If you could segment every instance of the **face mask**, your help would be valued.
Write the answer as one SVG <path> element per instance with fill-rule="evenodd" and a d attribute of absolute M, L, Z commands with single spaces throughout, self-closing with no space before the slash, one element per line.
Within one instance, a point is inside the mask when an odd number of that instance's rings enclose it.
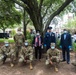
<path fill-rule="evenodd" d="M 64 31 L 64 33 L 67 33 L 67 31 Z"/>
<path fill-rule="evenodd" d="M 28 46 L 28 43 L 26 41 L 25 46 Z"/>
<path fill-rule="evenodd" d="M 52 45 L 51 49 L 55 49 L 54 45 L 53 47 Z"/>
<path fill-rule="evenodd" d="M 37 35 L 40 35 L 38 32 Z"/>
<path fill-rule="evenodd" d="M 22 32 L 20 31 L 18 31 L 18 35 L 22 34 Z"/>
<path fill-rule="evenodd" d="M 7 47 L 10 45 L 8 43 L 4 45 Z"/>

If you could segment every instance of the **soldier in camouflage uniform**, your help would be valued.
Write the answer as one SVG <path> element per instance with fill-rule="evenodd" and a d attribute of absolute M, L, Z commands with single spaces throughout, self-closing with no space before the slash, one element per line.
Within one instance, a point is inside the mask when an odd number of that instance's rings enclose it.
<path fill-rule="evenodd" d="M 21 49 L 21 48 L 23 45 L 25 41 L 24 35 L 22 34 L 21 29 L 22 28 L 18 28 L 18 30 L 16 31 L 18 31 L 16 35 L 14 36 L 15 46 L 16 54 L 16 58 L 18 58 L 19 52 Z"/>
<path fill-rule="evenodd" d="M 10 58 L 11 62 L 11 67 L 15 66 L 14 65 L 13 62 L 14 54 L 15 56 L 14 51 L 16 50 L 12 49 L 12 46 L 7 42 L 9 41 L 5 41 L 4 45 L 1 47 L 0 52 L 0 61 L 4 62 L 2 63 L 4 64 L 7 58 Z"/>
<path fill-rule="evenodd" d="M 30 67 L 31 71 L 33 68 L 32 64 L 33 58 L 33 48 L 30 46 L 28 46 L 28 44 L 27 40 L 19 53 L 19 62 L 22 62 L 20 63 L 25 62 L 28 60 L 30 61 Z"/>
<path fill-rule="evenodd" d="M 60 60 L 60 51 L 56 48 L 55 47 L 55 43 L 51 43 L 51 47 L 52 48 L 48 49 L 47 54 L 46 65 L 51 64 L 55 66 L 55 71 L 59 71 L 58 70 L 57 66 Z"/>

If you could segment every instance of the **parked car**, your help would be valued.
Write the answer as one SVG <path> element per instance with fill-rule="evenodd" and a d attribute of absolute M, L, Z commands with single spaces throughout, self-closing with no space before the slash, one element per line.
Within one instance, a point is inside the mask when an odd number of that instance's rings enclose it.
<path fill-rule="evenodd" d="M 0 38 L 7 38 L 5 39 L 9 38 L 9 34 L 7 33 L 0 33 Z"/>

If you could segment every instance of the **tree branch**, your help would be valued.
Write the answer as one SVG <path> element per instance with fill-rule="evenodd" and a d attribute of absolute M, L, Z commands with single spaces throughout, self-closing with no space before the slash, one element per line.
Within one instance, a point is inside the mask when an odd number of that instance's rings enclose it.
<path fill-rule="evenodd" d="M 29 19 L 26 24 L 27 25 L 30 21 Z"/>
<path fill-rule="evenodd" d="M 66 0 L 57 11 L 56 11 L 51 15 L 50 16 L 48 19 L 48 21 L 47 21 L 45 29 L 49 26 L 52 19 L 62 11 L 63 11 L 66 6 L 71 2 L 74 0 Z"/>
<path fill-rule="evenodd" d="M 39 9 L 40 13 L 41 12 L 41 8 L 44 0 L 40 0 Z"/>
<path fill-rule="evenodd" d="M 42 15 L 42 19 L 46 16 L 47 12 L 50 7 L 51 6 L 48 6 L 43 16 Z"/>
<path fill-rule="evenodd" d="M 15 0 L 13 0 L 14 2 L 15 3 L 19 5 L 24 8 L 26 8 L 28 6 L 24 4 L 19 1 Z"/>

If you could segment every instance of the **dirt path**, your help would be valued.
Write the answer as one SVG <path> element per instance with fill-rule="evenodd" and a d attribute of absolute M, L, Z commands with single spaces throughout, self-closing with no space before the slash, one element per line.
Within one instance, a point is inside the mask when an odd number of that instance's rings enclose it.
<path fill-rule="evenodd" d="M 3 65 L 0 64 L 0 75 L 76 75 L 76 71 L 75 67 L 71 64 L 67 64 L 66 62 L 61 62 L 59 65 L 59 71 L 57 72 L 54 71 L 54 67 L 49 65 L 47 67 L 45 64 L 45 58 L 42 58 L 41 62 L 39 61 L 34 61 L 33 66 L 34 64 L 34 69 L 32 70 L 29 69 L 29 64 L 25 64 L 20 66 L 21 65 L 16 65 L 12 68 L 10 67 L 9 62 L 5 62 L 7 63 Z M 74 57 L 74 53 L 71 53 L 71 63 L 73 61 Z M 1 46 L 1 45 L 0 44 L 0 46 Z"/>
<path fill-rule="evenodd" d="M 72 64 L 68 64 L 65 62 L 61 62 L 59 65 L 59 72 L 55 72 L 54 69 L 54 67 L 49 65 L 47 67 L 45 64 L 45 59 L 43 58 L 40 63 L 40 61 L 34 61 L 34 65 L 33 63 L 34 67 L 34 69 L 32 70 L 29 69 L 29 64 L 21 65 L 15 65 L 12 69 L 7 61 L 6 64 L 2 65 L 0 65 L 0 75 L 76 75 L 76 71 L 74 66 Z"/>

